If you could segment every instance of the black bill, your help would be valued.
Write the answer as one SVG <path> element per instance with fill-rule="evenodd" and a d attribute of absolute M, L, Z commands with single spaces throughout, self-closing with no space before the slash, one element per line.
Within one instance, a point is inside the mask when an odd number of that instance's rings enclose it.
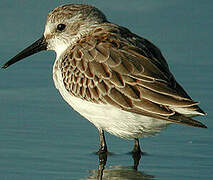
<path fill-rule="evenodd" d="M 25 58 L 34 54 L 43 50 L 46 50 L 47 48 L 47 44 L 43 35 L 41 38 L 25 49 L 15 56 L 2 66 L 3 69 L 4 67 L 4 69 L 17 62 Z"/>

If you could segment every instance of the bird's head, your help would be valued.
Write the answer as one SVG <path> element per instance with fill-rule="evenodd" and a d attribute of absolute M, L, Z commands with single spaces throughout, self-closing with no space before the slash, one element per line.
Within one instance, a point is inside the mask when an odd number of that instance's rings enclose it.
<path fill-rule="evenodd" d="M 79 39 L 86 33 L 87 33 L 92 29 L 98 24 L 103 23 L 108 21 L 105 16 L 101 11 L 94 7 L 89 5 L 81 4 L 70 4 L 68 5 L 64 5 L 56 8 L 48 14 L 44 32 L 43 36 L 38 40 L 11 59 L 1 67 L 6 68 L 15 63 L 25 58 L 43 50 L 54 50 L 58 56 L 66 50 L 69 46 L 73 44 Z"/>

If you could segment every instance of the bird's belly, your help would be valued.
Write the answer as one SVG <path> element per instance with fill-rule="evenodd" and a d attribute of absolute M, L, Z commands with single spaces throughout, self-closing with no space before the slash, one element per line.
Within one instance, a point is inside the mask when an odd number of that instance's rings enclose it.
<path fill-rule="evenodd" d="M 124 138 L 136 138 L 143 137 L 152 136 L 156 134 L 166 127 L 170 122 L 165 121 L 156 119 L 125 111 L 111 105 L 93 103 L 76 97 L 70 94 L 65 88 L 61 74 L 60 70 L 54 67 L 53 72 L 53 77 L 55 85 L 64 99 L 72 108 L 83 116 L 96 126 L 97 128 L 101 128 L 116 136 Z"/>

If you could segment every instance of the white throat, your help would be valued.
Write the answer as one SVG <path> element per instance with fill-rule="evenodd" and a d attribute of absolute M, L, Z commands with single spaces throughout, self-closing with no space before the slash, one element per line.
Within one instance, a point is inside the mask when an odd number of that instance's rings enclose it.
<path fill-rule="evenodd" d="M 56 53 L 56 60 L 59 59 L 60 56 L 67 50 L 70 45 L 66 43 L 59 43 L 61 44 L 58 43 L 56 47 L 55 45 L 55 49 L 54 49 Z"/>

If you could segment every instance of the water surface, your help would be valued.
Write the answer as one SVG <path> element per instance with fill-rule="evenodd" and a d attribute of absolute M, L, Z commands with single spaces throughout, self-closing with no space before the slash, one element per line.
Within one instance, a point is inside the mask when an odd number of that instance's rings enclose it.
<path fill-rule="evenodd" d="M 52 1 L 48 0 L 40 2 L 23 0 L 10 2 L 5 0 L 1 0 L 0 13 L 1 20 L 0 33 L 0 64 L 4 63 L 19 51 L 39 38 L 43 33 L 46 16 L 48 12 L 60 4 L 77 2 L 90 3 L 100 8 L 107 16 L 109 20 L 126 27 L 138 34 L 147 38 L 159 46 L 166 58 L 174 75 L 194 99 L 201 102 L 201 106 L 208 114 L 207 118 L 198 118 L 210 128 L 204 129 L 191 128 L 180 125 L 172 125 L 156 137 L 141 139 L 142 148 L 147 154 L 141 159 L 138 171 L 134 173 L 129 166 L 133 166 L 133 160 L 128 153 L 132 148 L 133 142 L 115 137 L 107 134 L 108 149 L 115 154 L 108 157 L 106 174 L 110 174 L 110 178 L 119 174 L 124 174 L 126 179 L 134 179 L 134 174 L 139 177 L 169 180 L 174 179 L 213 179 L 213 166 L 212 121 L 213 116 L 212 109 L 213 105 L 212 96 L 213 85 L 212 76 L 213 61 L 212 48 L 213 17 L 212 10 L 213 2 L 209 0 L 202 1 L 182 0 L 175 1 L 163 0 L 138 1 L 116 0 L 100 1 L 96 0 L 90 1 Z M 26 180 L 31 179 L 51 180 L 56 179 L 92 179 L 98 167 L 98 156 L 94 154 L 98 149 L 98 132 L 90 123 L 75 112 L 63 101 L 58 92 L 54 87 L 52 79 L 52 67 L 55 57 L 54 52 L 41 52 L 5 70 L 0 70 L 0 179 Z"/>

